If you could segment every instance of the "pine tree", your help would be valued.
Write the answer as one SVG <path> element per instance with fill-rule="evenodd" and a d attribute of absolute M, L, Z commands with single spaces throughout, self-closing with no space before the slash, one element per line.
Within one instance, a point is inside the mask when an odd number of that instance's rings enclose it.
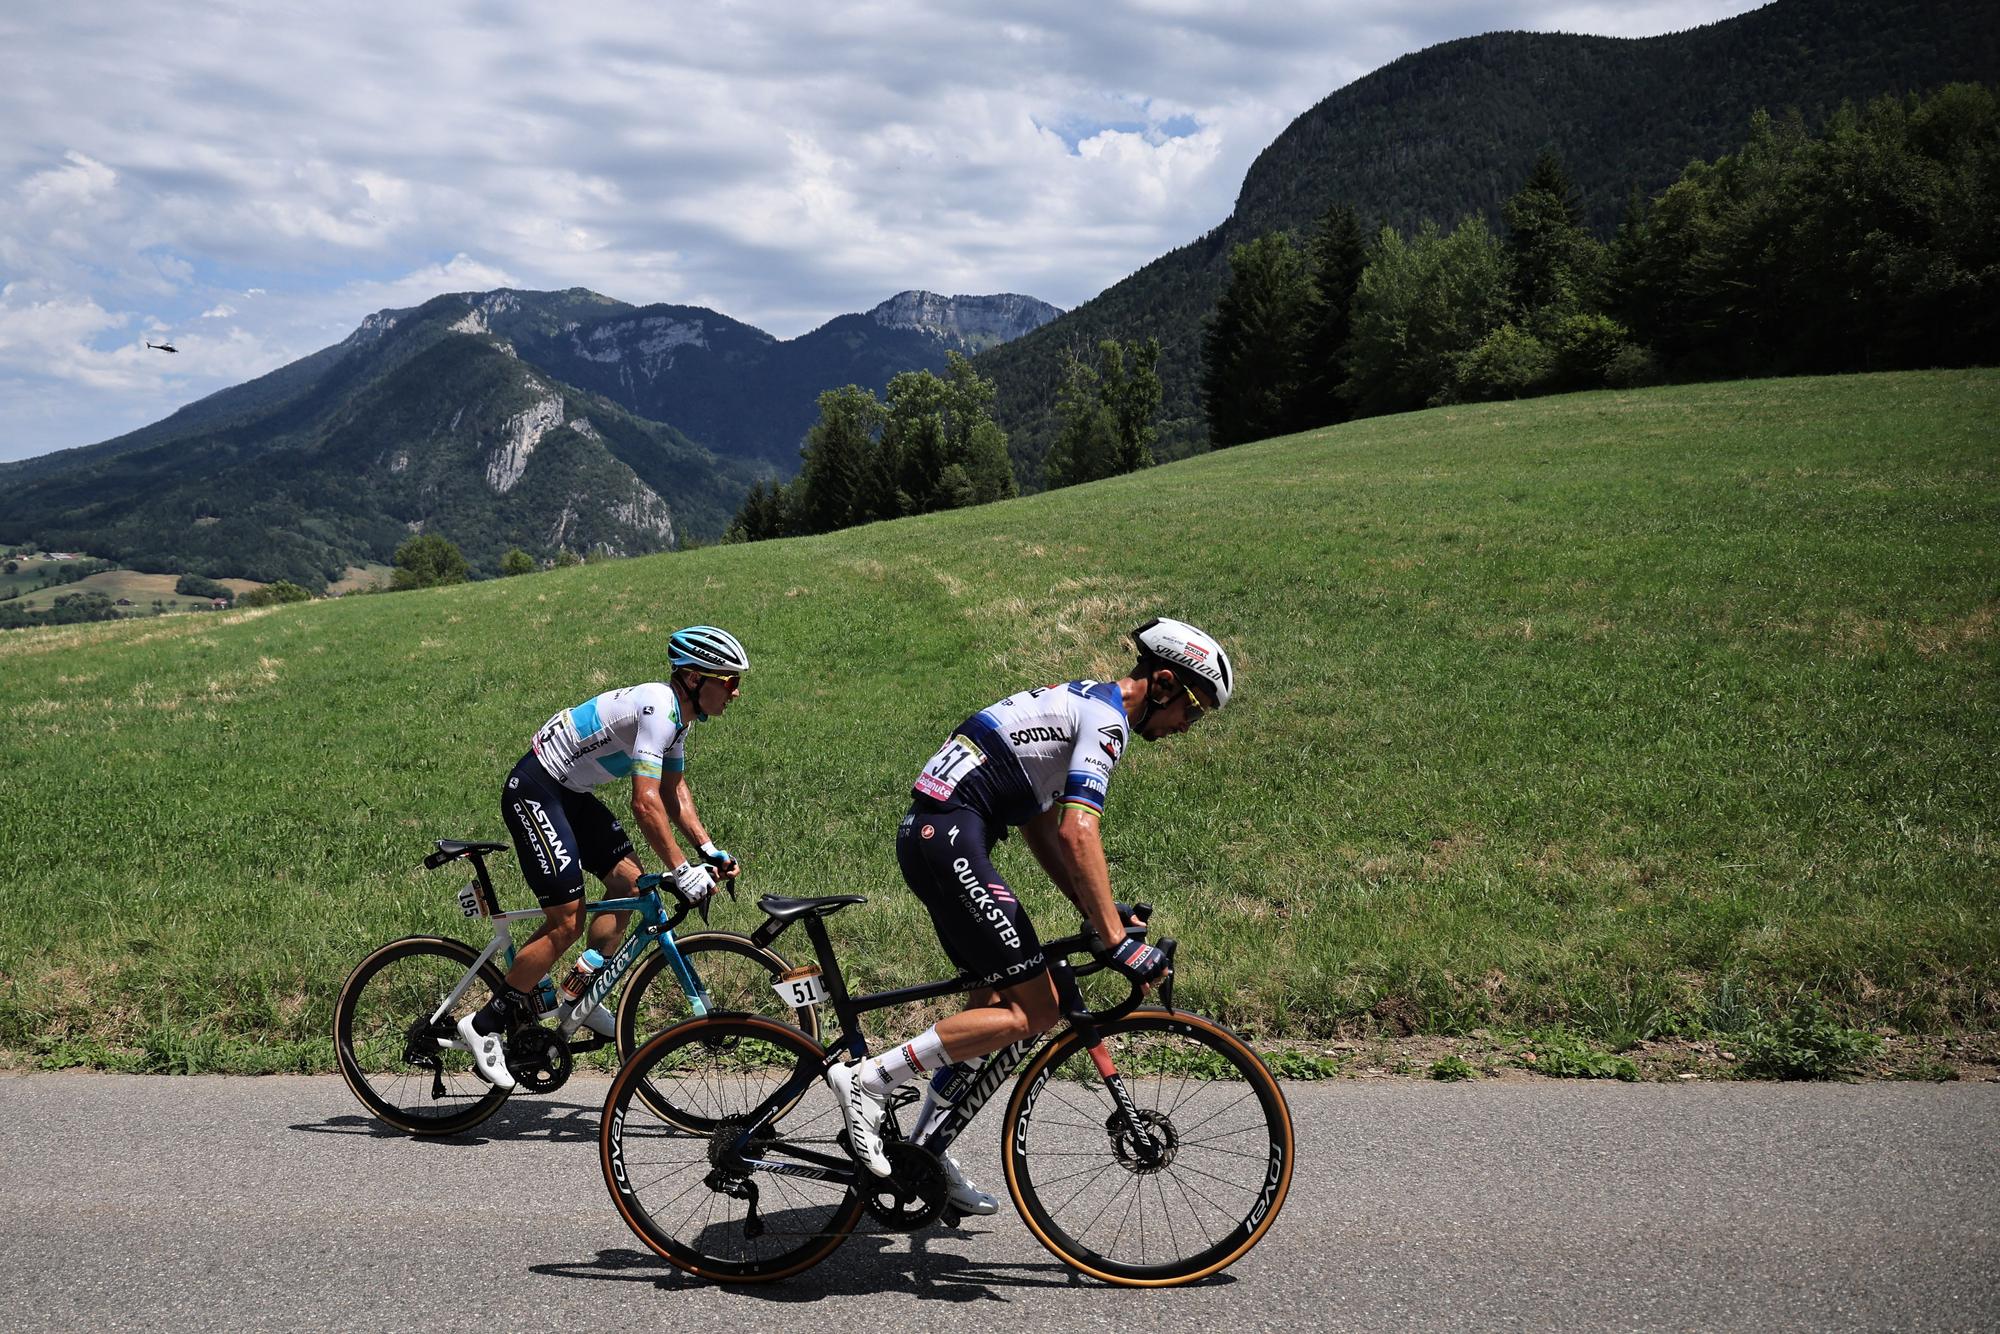
<path fill-rule="evenodd" d="M 872 484 L 870 464 L 877 433 L 883 429 L 884 411 L 872 392 L 851 384 L 819 394 L 820 417 L 808 431 L 802 450 L 802 469 L 795 483 L 791 517 L 801 532 L 818 533 L 845 527 L 868 517 L 876 501 L 869 489 Z"/>
<path fill-rule="evenodd" d="M 1302 365 L 1301 399 L 1297 415 L 1304 426 L 1346 421 L 1352 414 L 1352 405 L 1343 391 L 1349 372 L 1347 363 L 1352 332 L 1353 299 L 1365 267 L 1367 250 L 1358 213 L 1346 204 L 1334 204 L 1322 215 L 1308 250 L 1312 284 Z"/>
<path fill-rule="evenodd" d="M 1230 256 L 1231 279 L 1208 321 L 1204 339 L 1203 393 L 1212 446 L 1219 448 L 1297 429 L 1311 288 L 1305 262 L 1287 234 L 1274 233 L 1237 247 Z"/>
<path fill-rule="evenodd" d="M 1533 325 L 1542 311 L 1556 316 L 1601 309 L 1601 249 L 1584 225 L 1580 195 L 1552 151 L 1540 153 L 1526 182 L 1503 206 L 1509 287 L 1515 313 L 1518 319 Z"/>

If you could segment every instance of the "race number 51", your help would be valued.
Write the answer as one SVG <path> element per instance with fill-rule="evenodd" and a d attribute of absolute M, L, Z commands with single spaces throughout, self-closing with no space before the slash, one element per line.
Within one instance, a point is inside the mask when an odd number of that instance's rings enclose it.
<path fill-rule="evenodd" d="M 817 965 L 806 965 L 785 971 L 771 985 L 781 1002 L 795 1008 L 819 1004 L 825 997 L 821 972 Z"/>

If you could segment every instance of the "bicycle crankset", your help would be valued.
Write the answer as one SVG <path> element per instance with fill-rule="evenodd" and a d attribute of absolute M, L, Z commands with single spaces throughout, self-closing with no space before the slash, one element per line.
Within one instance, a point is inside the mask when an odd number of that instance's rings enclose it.
<path fill-rule="evenodd" d="M 516 1030 L 506 1041 L 506 1059 L 508 1068 L 522 1088 L 531 1093 L 549 1093 L 561 1088 L 570 1076 L 572 1068 L 572 1052 L 557 1031 L 538 1025 L 528 1025 Z"/>
<path fill-rule="evenodd" d="M 883 1147 L 893 1169 L 889 1178 L 875 1178 L 865 1166 L 857 1166 L 858 1185 L 865 1209 L 888 1229 L 913 1232 L 940 1217 L 948 1202 L 948 1186 L 938 1159 L 928 1150 L 896 1140 L 885 1140 Z"/>
<path fill-rule="evenodd" d="M 1119 1162 L 1135 1175 L 1153 1175 L 1174 1163 L 1179 1144 L 1179 1135 L 1170 1117 L 1154 1108 L 1137 1111 L 1138 1126 L 1128 1128 L 1120 1112 L 1114 1112 L 1106 1122 L 1106 1129 L 1111 1135 L 1113 1152 Z"/>

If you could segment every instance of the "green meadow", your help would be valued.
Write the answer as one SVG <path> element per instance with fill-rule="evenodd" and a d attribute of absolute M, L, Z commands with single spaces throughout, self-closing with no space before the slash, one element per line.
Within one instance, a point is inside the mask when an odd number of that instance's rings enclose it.
<path fill-rule="evenodd" d="M 852 980 L 865 988 L 941 976 L 947 965 L 894 867 L 893 836 L 914 771 L 962 716 L 1022 686 L 1125 669 L 1124 632 L 1156 612 L 1190 619 L 1225 641 L 1241 676 L 1236 703 L 1184 736 L 1130 750 L 1113 782 L 1105 832 L 1119 897 L 1149 899 L 1182 947 L 1178 1000 L 1267 1037 L 1580 1024 L 1606 1014 L 1698 1026 L 1748 1002 L 1777 1009 L 1808 997 L 1852 1023 L 1917 1031 L 1992 1030 L 2000 1005 L 2000 372 L 1981 371 L 1733 383 L 1436 409 L 1241 447 L 1081 488 L 816 537 L 607 563 L 461 587 L 236 612 L 12 632 L 1 637 L 0 1050 L 16 1061 L 157 1069 L 330 1070 L 330 1007 L 349 966 L 376 943 L 412 931 L 462 932 L 454 874 L 420 868 L 433 837 L 499 838 L 498 784 L 546 716 L 601 689 L 661 675 L 668 631 L 701 620 L 737 632 L 757 663 L 739 702 L 690 738 L 690 781 L 705 822 L 746 864 L 746 900 L 759 892 L 868 894 L 833 923 Z M 1050 936 L 1073 916 L 1016 839 L 995 852 Z M 501 860 L 503 899 L 530 901 L 509 857 Z M 755 910 L 724 901 L 717 924 L 749 929 Z"/>

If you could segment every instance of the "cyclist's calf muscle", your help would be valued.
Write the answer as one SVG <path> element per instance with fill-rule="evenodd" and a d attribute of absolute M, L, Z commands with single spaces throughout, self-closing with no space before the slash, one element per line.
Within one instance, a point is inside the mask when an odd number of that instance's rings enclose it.
<path fill-rule="evenodd" d="M 1060 1019 L 1060 1006 L 1052 979 L 1045 973 L 1021 984 L 1001 991 L 990 990 L 974 993 L 967 1009 L 939 1021 L 935 1028 L 949 1059 L 956 1062 L 970 1061 L 1049 1030 Z"/>

